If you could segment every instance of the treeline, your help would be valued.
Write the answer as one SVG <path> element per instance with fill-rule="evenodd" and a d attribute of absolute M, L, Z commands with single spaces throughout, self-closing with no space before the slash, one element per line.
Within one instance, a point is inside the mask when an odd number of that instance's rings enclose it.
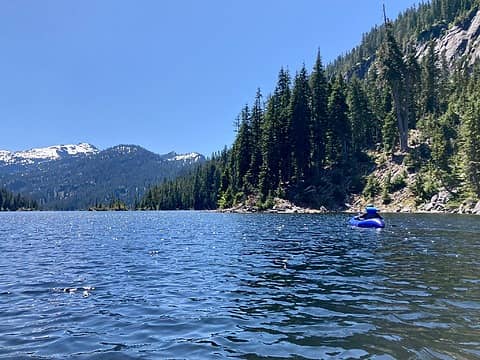
<path fill-rule="evenodd" d="M 38 210 L 38 205 L 35 201 L 29 200 L 23 197 L 19 194 L 14 194 L 10 192 L 5 189 L 0 189 L 0 211 L 6 211 L 29 210 Z"/>
<path fill-rule="evenodd" d="M 285 69 L 280 70 L 276 87 L 273 94 L 265 100 L 258 89 L 253 105 L 244 107 L 237 121 L 237 137 L 231 149 L 218 154 L 207 164 L 198 168 L 191 176 L 172 181 L 150 189 L 139 206 L 143 209 L 209 209 L 229 207 L 252 199 L 258 207 L 268 207 L 274 197 L 288 198 L 297 203 L 318 206 L 322 205 L 335 206 L 343 201 L 350 191 L 361 189 L 361 178 L 357 174 L 363 162 L 368 161 L 362 151 L 372 147 L 381 139 L 381 125 L 372 118 L 368 100 L 363 84 L 357 80 L 347 84 L 340 76 L 328 81 L 319 54 L 313 72 L 309 75 L 305 67 L 299 70 L 293 80 Z"/>
<path fill-rule="evenodd" d="M 149 189 L 137 206 L 137 209 L 152 210 L 202 209 L 218 209 L 219 194 L 221 181 L 224 180 L 223 174 L 230 156 L 231 152 L 225 149 L 220 153 L 214 154 L 211 160 L 199 166 L 188 175 L 180 177 L 174 180 L 170 180 Z"/>
<path fill-rule="evenodd" d="M 88 211 L 127 211 L 130 209 L 128 205 L 124 202 L 119 199 L 112 196 L 111 200 L 107 203 L 97 201 L 96 200 L 94 205 L 88 207 Z M 138 207 L 138 202 L 135 202 L 134 206 L 133 207 L 134 209 Z"/>
<path fill-rule="evenodd" d="M 286 198 L 298 204 L 316 207 L 341 208 L 353 193 L 374 193 L 377 180 L 368 177 L 372 168 L 371 151 L 382 152 L 389 158 L 398 150 L 403 158 L 403 164 L 410 172 L 418 174 L 411 189 L 418 203 L 428 200 L 432 195 L 443 189 L 452 192 L 455 201 L 480 197 L 480 66 L 466 67 L 461 60 L 456 66 L 449 68 L 444 57 L 434 51 L 434 43 L 430 42 L 420 60 L 414 55 L 413 46 L 401 46 L 401 41 L 396 37 L 395 24 L 386 23 L 382 42 L 376 50 L 375 60 L 363 77 L 339 75 L 327 76 L 319 53 L 310 75 L 304 65 L 292 79 L 288 71 L 281 69 L 274 92 L 264 100 L 261 92 L 257 91 L 253 104 L 242 109 L 237 121 L 237 136 L 231 148 L 216 155 L 206 164 L 197 168 L 192 174 L 151 188 L 139 204 L 141 209 L 211 209 L 251 202 L 260 208 L 270 207 L 275 197 Z M 421 4 L 418 16 L 425 13 L 426 9 L 436 16 L 439 7 L 447 5 L 446 1 L 435 1 L 431 4 Z M 450 19 L 458 16 L 468 11 L 473 2 L 459 1 L 458 8 L 449 8 Z M 393 190 L 399 184 L 386 187 Z"/>

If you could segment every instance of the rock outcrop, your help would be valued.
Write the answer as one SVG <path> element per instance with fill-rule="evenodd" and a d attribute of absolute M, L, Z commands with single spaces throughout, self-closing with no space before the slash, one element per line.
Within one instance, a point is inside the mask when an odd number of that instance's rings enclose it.
<path fill-rule="evenodd" d="M 449 192 L 445 190 L 441 190 L 439 193 L 434 195 L 429 202 L 421 206 L 420 206 L 419 210 L 425 211 L 428 212 L 444 212 L 448 211 L 448 203 L 451 198 L 452 198 L 452 194 Z"/>
<path fill-rule="evenodd" d="M 460 58 L 465 57 L 467 65 L 471 65 L 478 59 L 480 59 L 480 10 L 473 12 L 463 21 L 458 23 L 452 27 L 445 31 L 444 35 L 435 40 L 435 50 L 438 55 L 444 54 L 445 58 L 450 66 L 454 65 Z M 428 52 L 428 42 L 424 42 L 417 48 L 417 58 L 420 59 Z"/>
<path fill-rule="evenodd" d="M 273 207 L 266 209 L 261 209 L 258 205 L 259 202 L 257 198 L 253 197 L 249 197 L 246 201 L 231 208 L 221 210 L 221 212 L 236 213 L 252 213 L 261 212 L 268 213 L 291 214 L 312 214 L 325 213 L 329 211 L 325 208 L 315 209 L 302 207 L 298 206 L 287 200 L 275 197 L 273 200 Z"/>
<path fill-rule="evenodd" d="M 480 215 L 480 201 L 472 200 L 474 199 L 471 199 L 464 201 L 460 206 L 452 211 L 453 213 L 464 214 Z"/>

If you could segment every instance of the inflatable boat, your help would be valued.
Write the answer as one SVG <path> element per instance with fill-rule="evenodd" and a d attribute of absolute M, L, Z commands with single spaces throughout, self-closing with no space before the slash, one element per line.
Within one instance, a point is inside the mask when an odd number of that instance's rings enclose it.
<path fill-rule="evenodd" d="M 350 219 L 349 223 L 350 225 L 362 228 L 383 228 L 385 227 L 385 223 L 383 219 L 379 218 L 362 219 L 356 218 L 358 217 L 354 217 Z"/>

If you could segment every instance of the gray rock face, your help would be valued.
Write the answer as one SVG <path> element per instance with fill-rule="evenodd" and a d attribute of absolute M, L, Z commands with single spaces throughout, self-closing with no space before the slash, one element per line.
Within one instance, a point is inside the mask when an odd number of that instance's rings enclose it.
<path fill-rule="evenodd" d="M 431 199 L 429 203 L 425 204 L 422 208 L 422 210 L 430 212 L 442 212 L 446 211 L 446 205 L 450 199 L 452 195 L 448 192 L 444 190 L 443 190 L 436 194 L 431 198 Z"/>
<path fill-rule="evenodd" d="M 473 214 L 480 215 L 480 202 L 479 200 L 472 211 Z"/>
<path fill-rule="evenodd" d="M 444 54 L 450 67 L 459 59 L 465 55 L 467 59 L 467 64 L 472 65 L 476 60 L 480 58 L 480 9 L 474 16 L 461 24 L 451 27 L 444 35 L 437 39 L 436 38 L 435 51 L 439 54 Z M 428 43 L 424 43 L 417 49 L 417 58 L 421 59 L 428 52 Z"/>

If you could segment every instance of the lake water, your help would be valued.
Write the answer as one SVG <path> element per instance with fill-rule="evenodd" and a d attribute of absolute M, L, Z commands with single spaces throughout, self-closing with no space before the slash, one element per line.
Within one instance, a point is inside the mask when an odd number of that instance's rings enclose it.
<path fill-rule="evenodd" d="M 249 215 L 200 212 L 135 212 L 113 213 L 63 212 L 34 212 L 30 213 L 0 213 L 0 359 L 161 359 L 165 358 L 212 359 L 218 358 L 274 359 L 407 359 L 480 359 L 480 217 L 435 215 L 386 215 L 387 229 L 377 230 L 352 228 L 347 225 L 348 215 Z"/>

